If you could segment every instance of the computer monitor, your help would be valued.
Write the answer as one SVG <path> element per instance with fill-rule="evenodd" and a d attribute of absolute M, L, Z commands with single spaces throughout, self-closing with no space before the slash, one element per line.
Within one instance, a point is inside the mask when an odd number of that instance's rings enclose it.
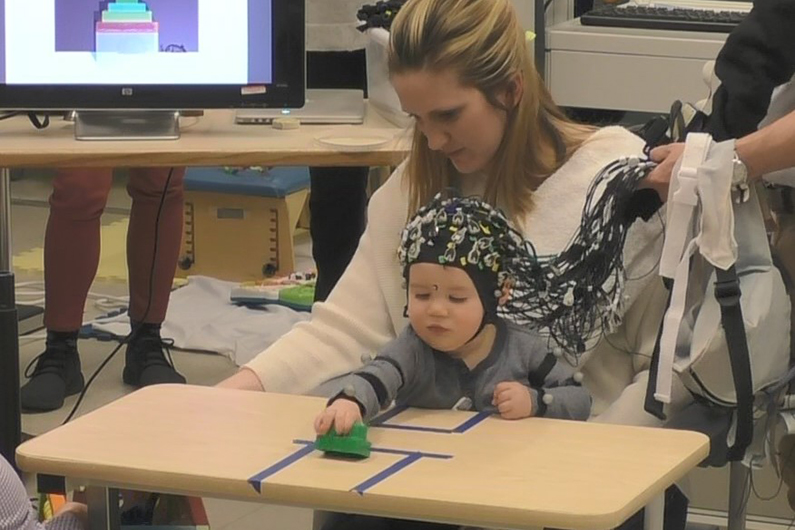
<path fill-rule="evenodd" d="M 301 107 L 304 100 L 304 47 L 305 9 L 303 0 L 0 0 L 0 108 L 17 110 L 132 109 L 201 109 L 257 107 Z"/>

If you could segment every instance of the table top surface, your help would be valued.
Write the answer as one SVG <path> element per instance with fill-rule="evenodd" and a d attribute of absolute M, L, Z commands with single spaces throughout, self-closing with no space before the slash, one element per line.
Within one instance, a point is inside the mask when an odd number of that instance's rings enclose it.
<path fill-rule="evenodd" d="M 47 129 L 37 130 L 29 122 L 26 115 L 0 121 L 0 167 L 134 167 L 179 166 L 274 166 L 297 165 L 324 166 L 397 166 L 406 155 L 411 142 L 409 130 L 392 125 L 368 105 L 364 125 L 303 125 L 293 130 L 279 130 L 267 125 L 238 125 L 234 123 L 235 110 L 207 110 L 202 118 L 181 118 L 181 138 L 177 140 L 75 141 L 73 123 L 55 117 Z M 329 135 L 353 135 L 373 136 L 387 140 L 384 144 L 373 147 L 350 147 L 343 150 L 318 142 L 318 137 Z"/>
<path fill-rule="evenodd" d="M 163 385 L 143 389 L 19 446 L 16 459 L 23 470 L 68 477 L 77 483 L 245 500 L 500 528 L 549 527 L 579 529 L 614 528 L 695 467 L 707 454 L 709 441 L 704 435 L 691 432 L 534 418 L 512 422 L 471 412 L 407 409 L 370 428 L 371 457 L 360 461 L 332 459 L 313 449 L 313 418 L 326 406 L 323 398 L 296 396 L 192 386 Z"/>

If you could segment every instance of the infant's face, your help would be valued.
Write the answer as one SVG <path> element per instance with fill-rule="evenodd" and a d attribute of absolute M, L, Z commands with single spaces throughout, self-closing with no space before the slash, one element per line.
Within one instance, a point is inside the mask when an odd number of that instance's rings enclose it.
<path fill-rule="evenodd" d="M 436 350 L 451 353 L 455 353 L 475 335 L 481 323 L 484 312 L 480 298 L 473 282 L 467 273 L 460 268 L 431 263 L 416 263 L 411 266 L 409 273 L 408 304 L 408 314 L 412 327 L 420 338 Z"/>

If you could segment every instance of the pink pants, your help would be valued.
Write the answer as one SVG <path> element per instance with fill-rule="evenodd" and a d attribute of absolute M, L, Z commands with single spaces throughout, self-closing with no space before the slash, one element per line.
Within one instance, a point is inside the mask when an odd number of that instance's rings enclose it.
<path fill-rule="evenodd" d="M 45 275 L 45 326 L 51 331 L 72 331 L 80 329 L 87 294 L 97 271 L 100 254 L 100 217 L 105 207 L 112 182 L 112 171 L 108 169 L 59 169 L 53 184 L 53 192 L 50 198 L 50 214 L 46 231 L 44 253 Z M 160 215 L 157 240 L 155 236 L 156 218 L 170 168 L 131 169 L 127 190 L 133 201 L 127 236 L 127 258 L 129 275 L 130 313 L 131 320 L 160 324 L 164 320 L 180 247 L 182 230 L 184 168 L 174 168 Z M 150 302 L 150 275 L 153 271 Z M 154 259 L 155 241 L 157 245 Z"/>

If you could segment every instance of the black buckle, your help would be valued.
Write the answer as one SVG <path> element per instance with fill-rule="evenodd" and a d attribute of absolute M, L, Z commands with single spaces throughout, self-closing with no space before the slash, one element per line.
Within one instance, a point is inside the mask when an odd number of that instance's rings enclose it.
<path fill-rule="evenodd" d="M 726 307 L 735 305 L 739 302 L 741 294 L 739 279 L 736 277 L 730 280 L 722 281 L 719 280 L 715 282 L 715 290 L 714 288 L 715 297 L 721 306 Z"/>

